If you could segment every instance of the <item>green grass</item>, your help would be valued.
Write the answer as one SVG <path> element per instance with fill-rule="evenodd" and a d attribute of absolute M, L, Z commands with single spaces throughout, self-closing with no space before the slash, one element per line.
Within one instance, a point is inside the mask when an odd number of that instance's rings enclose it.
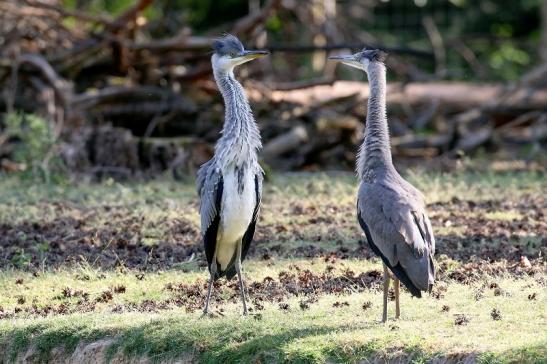
<path fill-rule="evenodd" d="M 91 311 L 41 316 L 23 310 L 0 321 L 0 358 L 9 363 L 30 352 L 34 361 L 54 361 L 89 343 L 108 338 L 101 356 L 108 359 L 147 358 L 153 362 L 168 361 L 175 358 L 205 363 L 276 362 L 305 363 L 379 361 L 400 359 L 417 363 L 440 358 L 469 359 L 485 363 L 538 363 L 547 361 L 545 274 L 523 275 L 471 272 L 479 277 L 469 285 L 445 277 L 437 286 L 442 295 L 436 300 L 432 295 L 417 301 L 404 290 L 401 299 L 403 319 L 381 324 L 381 292 L 378 286 L 352 293 L 317 295 L 318 300 L 304 310 L 299 307 L 305 296 L 288 296 L 281 299 L 291 309 L 281 310 L 278 302 L 263 302 L 264 309 L 242 318 L 240 302 L 230 300 L 231 290 L 216 291 L 224 300 L 213 304 L 214 318 L 201 318 L 201 313 L 172 305 L 155 313 L 126 309 L 146 302 L 174 299 L 179 294 L 165 288 L 170 284 L 205 284 L 208 277 L 200 256 L 140 275 L 142 271 L 123 263 L 107 270 L 85 258 L 68 264 L 50 266 L 46 261 L 37 268 L 4 260 L 0 274 L 0 312 L 11 313 L 20 308 L 66 305 L 72 308 L 81 297 L 67 297 L 62 290 L 85 292 L 95 307 Z M 363 236 L 354 220 L 354 197 L 357 186 L 355 176 L 349 174 L 288 174 L 271 176 L 265 186 L 260 228 L 257 232 L 261 250 L 244 264 L 249 285 L 297 268 L 320 274 L 330 265 L 339 276 L 349 269 L 357 274 L 382 269 L 378 259 L 364 260 L 353 257 L 327 262 L 324 257 L 304 258 L 297 249 L 311 245 L 333 252 L 339 248 L 356 249 Z M 10 226 L 27 223 L 46 224 L 68 217 L 86 220 L 86 228 L 99 228 L 136 216 L 145 217 L 136 229 L 143 244 L 173 244 L 176 238 L 167 238 L 171 221 L 182 218 L 194 227 L 198 227 L 197 201 L 192 183 L 166 180 L 124 184 L 113 182 L 60 186 L 28 185 L 16 179 L 6 178 L 0 182 L 0 221 Z M 520 220 L 531 229 L 510 240 L 539 265 L 546 267 L 538 254 L 542 241 L 542 220 L 519 206 L 529 201 L 544 202 L 532 210 L 547 213 L 543 197 L 547 185 L 543 172 L 475 172 L 463 171 L 450 174 L 407 173 L 409 180 L 423 191 L 429 204 L 441 204 L 430 212 L 440 244 L 438 248 L 447 271 L 461 267 L 466 263 L 452 255 L 458 250 L 443 250 L 442 239 L 459 238 L 466 250 L 468 229 L 460 227 L 458 214 L 466 214 L 469 221 L 481 215 L 493 224 L 505 224 Z M 121 285 L 126 289 L 105 302 L 98 300 L 104 291 Z M 260 253 L 281 245 L 282 252 L 262 261 Z M 487 204 L 469 211 L 458 201 L 469 201 Z M 487 246 L 500 246 L 500 236 L 479 243 Z M 468 324 L 455 325 L 456 315 L 468 316 Z M 501 320 L 493 320 L 493 308 L 501 314 Z M 394 305 L 391 301 L 389 316 L 394 317 Z M 333 307 L 336 302 L 347 302 L 347 306 Z M 455 225 L 445 224 L 445 219 L 454 219 Z M 371 302 L 372 306 L 364 311 L 364 302 Z M 502 204 L 515 202 L 509 210 Z M 495 282 L 500 289 L 489 288 Z"/>
<path fill-rule="evenodd" d="M 63 346 L 70 352 L 80 340 L 91 341 L 105 336 L 114 338 L 109 355 L 120 352 L 130 356 L 146 355 L 161 360 L 188 354 L 204 363 L 222 362 L 249 362 L 256 359 L 296 362 L 354 361 L 376 355 L 404 355 L 426 359 L 451 355 L 476 353 L 495 362 L 520 355 L 522 360 L 532 362 L 545 358 L 545 314 L 547 307 L 544 293 L 535 302 L 527 299 L 530 292 L 542 292 L 543 288 L 531 280 L 497 279 L 498 283 L 510 296 L 496 296 L 490 291 L 479 301 L 475 301 L 474 286 L 449 284 L 443 300 L 428 299 L 414 300 L 407 295 L 402 296 L 403 319 L 383 325 L 378 322 L 381 306 L 378 291 L 344 296 L 324 296 L 307 311 L 300 310 L 297 297 L 287 301 L 291 308 L 290 312 L 280 311 L 276 304 L 267 304 L 260 317 L 240 317 L 240 305 L 225 304 L 225 316 L 221 318 L 201 318 L 198 312 L 191 314 L 175 309 L 159 314 L 126 313 L 114 314 L 105 312 L 35 319 L 21 319 L 0 323 L 0 339 L 11 342 L 9 350 L 11 359 L 32 343 L 45 359 L 52 348 Z M 471 318 L 466 326 L 454 326 L 454 314 L 465 313 Z M 498 308 L 503 318 L 496 322 L 489 316 L 492 308 Z M 348 301 L 349 307 L 333 308 L 333 303 L 340 300 Z M 364 312 L 361 307 L 364 301 L 373 301 L 373 307 Z M 451 307 L 450 312 L 441 312 L 444 305 Z"/>

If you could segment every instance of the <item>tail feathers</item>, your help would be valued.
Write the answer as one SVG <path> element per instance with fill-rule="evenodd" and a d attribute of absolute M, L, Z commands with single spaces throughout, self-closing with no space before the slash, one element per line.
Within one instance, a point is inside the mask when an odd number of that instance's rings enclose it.
<path fill-rule="evenodd" d="M 216 263 L 212 263 L 217 265 L 216 266 L 216 270 L 215 270 L 213 278 L 215 281 L 225 276 L 227 280 L 231 280 L 232 278 L 236 276 L 237 272 L 235 265 L 236 254 L 234 252 L 234 255 L 231 260 L 226 269 L 222 271 L 220 264 Z M 211 267 L 209 267 L 210 273 L 211 271 Z"/>
<path fill-rule="evenodd" d="M 410 292 L 414 296 L 421 299 L 421 290 L 415 286 L 408 276 L 406 272 L 400 264 L 393 266 L 390 265 L 388 260 L 382 256 L 383 261 Z"/>
<path fill-rule="evenodd" d="M 368 241 L 369 245 L 375 254 L 377 254 L 381 258 L 384 263 L 395 275 L 403 284 L 410 292 L 415 297 L 421 298 L 421 290 L 413 283 L 404 269 L 400 263 L 394 266 L 390 264 L 389 260 L 384 256 L 374 243 L 370 232 L 366 224 L 359 214 L 357 214 L 359 223 L 364 231 Z"/>
<path fill-rule="evenodd" d="M 431 254 L 428 257 L 429 262 L 428 269 L 428 293 L 430 293 L 431 294 L 435 280 L 435 267 L 433 257 Z"/>
<path fill-rule="evenodd" d="M 429 264 L 428 273 L 429 279 L 428 277 L 429 289 L 431 290 L 432 287 L 435 281 L 435 267 L 434 263 L 433 256 L 429 255 Z"/>
<path fill-rule="evenodd" d="M 237 271 L 236 271 L 235 267 L 232 267 L 228 269 L 223 271 L 219 271 L 215 272 L 215 274 L 213 278 L 214 280 L 215 281 L 223 277 L 226 277 L 227 280 L 231 280 L 233 278 L 237 275 Z"/>
<path fill-rule="evenodd" d="M 384 263 L 395 275 L 403 284 L 410 292 L 415 297 L 421 298 L 421 290 L 413 283 L 404 269 L 399 262 L 396 266 L 392 266 L 389 261 L 374 244 L 371 239 L 367 237 L 367 239 L 371 248 L 374 252 L 376 254 L 381 258 Z"/>
<path fill-rule="evenodd" d="M 227 280 L 231 280 L 237 274 L 237 270 L 236 272 L 235 267 L 230 268 L 230 269 L 222 271 L 216 271 L 213 276 L 213 280 L 216 281 L 223 277 L 226 277 Z"/>
<path fill-rule="evenodd" d="M 236 276 L 237 272 L 235 268 L 235 266 L 233 266 L 227 270 L 225 274 L 227 280 L 230 280 Z"/>
<path fill-rule="evenodd" d="M 212 276 L 213 276 L 213 280 L 215 281 L 219 279 L 224 275 L 222 271 L 221 270 L 220 264 L 217 263 L 213 261 L 209 267 L 209 271 Z M 214 263 L 216 266 L 214 270 L 212 269 L 213 265 Z"/>

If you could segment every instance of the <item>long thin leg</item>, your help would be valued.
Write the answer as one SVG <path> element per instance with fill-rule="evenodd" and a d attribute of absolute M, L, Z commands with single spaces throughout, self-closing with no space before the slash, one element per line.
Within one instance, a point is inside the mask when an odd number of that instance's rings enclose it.
<path fill-rule="evenodd" d="M 210 268 L 210 278 L 208 286 L 208 290 L 206 300 L 203 316 L 207 315 L 209 311 L 209 309 L 208 311 L 210 299 L 212 292 L 214 280 L 214 276 L 216 275 L 216 254 L 214 258 Z"/>
<path fill-rule="evenodd" d="M 237 259 L 235 265 L 238 276 L 239 283 L 241 294 L 242 301 L 243 305 L 243 315 L 247 315 L 248 314 L 246 302 L 245 288 L 242 275 L 241 268 L 241 241 L 238 245 L 237 254 L 238 254 Z"/>
<path fill-rule="evenodd" d="M 208 286 L 208 290 L 206 299 L 205 306 L 203 313 L 205 315 L 207 315 L 209 311 L 208 311 L 210 299 L 212 292 L 213 285 L 214 279 L 213 280 L 214 275 L 212 273 L 211 275 Z"/>
<path fill-rule="evenodd" d="M 395 293 L 396 307 L 396 319 L 399 319 L 400 317 L 400 306 L 399 302 L 400 292 L 400 280 L 396 278 L 394 280 Z"/>
<path fill-rule="evenodd" d="M 384 269 L 384 276 L 383 297 L 383 310 L 382 321 L 384 324 L 387 320 L 387 309 L 388 295 L 390 280 L 388 269 L 386 265 L 385 264 L 383 265 Z"/>

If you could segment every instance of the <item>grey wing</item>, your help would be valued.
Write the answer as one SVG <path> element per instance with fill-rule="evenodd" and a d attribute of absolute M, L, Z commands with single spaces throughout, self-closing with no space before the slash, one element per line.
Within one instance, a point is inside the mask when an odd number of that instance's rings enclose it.
<path fill-rule="evenodd" d="M 413 216 L 423 239 L 429 248 L 430 254 L 433 256 L 435 253 L 435 240 L 431 223 L 424 208 L 422 208 L 417 211 L 413 211 Z"/>
<path fill-rule="evenodd" d="M 412 216 L 425 243 L 433 256 L 435 251 L 435 240 L 432 227 L 425 208 L 424 198 L 422 193 L 404 179 L 400 178 L 400 180 L 403 184 L 403 196 L 406 192 L 405 204 L 410 206 Z"/>
<path fill-rule="evenodd" d="M 210 160 L 210 161 L 202 165 L 198 172 L 196 183 L 197 191 L 200 197 L 200 205 L 201 227 L 202 235 L 204 234 L 217 214 L 217 200 L 218 186 L 222 176 L 220 171 L 215 165 L 214 160 Z"/>
<path fill-rule="evenodd" d="M 427 290 L 433 282 L 434 270 L 432 263 L 432 255 L 434 251 L 434 240 L 430 223 L 421 204 L 421 201 L 415 201 L 399 191 L 395 191 L 383 185 L 373 184 L 375 185 L 361 185 L 358 212 L 359 217 L 368 230 L 367 238 L 372 247 L 397 276 L 414 294 L 420 296 L 418 291 Z"/>
<path fill-rule="evenodd" d="M 198 192 L 200 196 L 201 231 L 203 239 L 204 248 L 209 268 L 211 271 L 211 264 L 213 264 L 213 259 L 216 247 L 216 242 L 220 221 L 220 215 L 223 191 L 223 180 L 221 172 L 216 167 L 214 162 L 208 162 L 202 166 L 198 173 L 197 184 Z"/>
<path fill-rule="evenodd" d="M 247 230 L 242 239 L 242 245 L 243 243 L 242 252 L 242 261 L 246 256 L 251 244 L 253 238 L 261 204 L 262 189 L 263 179 L 263 172 L 261 168 L 260 168 L 255 176 L 255 185 L 256 201 L 254 210 L 251 222 Z"/>
<path fill-rule="evenodd" d="M 196 189 L 199 197 L 200 196 L 201 198 L 201 191 L 205 182 L 207 175 L 209 169 L 212 164 L 214 164 L 214 159 L 212 159 L 200 166 L 200 168 L 197 173 L 196 182 Z"/>

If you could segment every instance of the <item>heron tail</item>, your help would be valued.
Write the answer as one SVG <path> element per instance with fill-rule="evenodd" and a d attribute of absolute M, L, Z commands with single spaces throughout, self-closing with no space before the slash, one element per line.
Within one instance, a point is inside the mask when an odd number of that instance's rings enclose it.
<path fill-rule="evenodd" d="M 388 259 L 385 257 L 374 243 L 369 229 L 365 222 L 358 213 L 358 220 L 361 226 L 365 233 L 369 245 L 375 254 L 379 256 L 385 264 L 403 284 L 410 292 L 415 297 L 421 298 L 421 291 L 411 280 L 407 273 L 401 265 L 400 263 L 394 266 L 390 263 Z"/>

